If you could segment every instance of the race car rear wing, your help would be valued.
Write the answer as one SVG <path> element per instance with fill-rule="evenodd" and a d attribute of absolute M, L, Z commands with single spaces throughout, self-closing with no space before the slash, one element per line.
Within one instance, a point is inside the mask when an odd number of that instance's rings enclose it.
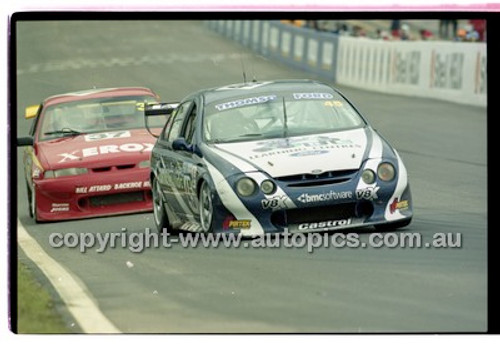
<path fill-rule="evenodd" d="M 179 103 L 159 103 L 157 104 L 149 104 L 145 105 L 145 116 L 162 115 L 171 115 L 176 108 L 178 107 Z"/>
<path fill-rule="evenodd" d="M 169 103 L 147 104 L 144 107 L 145 124 L 146 128 L 151 135 L 157 138 L 160 136 L 152 132 L 149 125 L 149 121 L 150 117 L 159 116 L 164 116 L 165 118 L 163 125 L 161 127 L 168 121 L 170 117 L 176 109 L 180 103 L 174 102 L 176 103 Z"/>

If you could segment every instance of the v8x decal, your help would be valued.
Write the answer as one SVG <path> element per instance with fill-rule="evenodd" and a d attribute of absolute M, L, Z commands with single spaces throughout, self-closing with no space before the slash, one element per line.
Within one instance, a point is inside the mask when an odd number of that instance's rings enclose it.
<path fill-rule="evenodd" d="M 270 209 L 274 210 L 279 209 L 286 208 L 288 207 L 286 203 L 287 199 L 288 199 L 287 196 L 277 196 L 267 199 L 263 199 L 261 202 L 263 210 L 264 209 Z"/>
<path fill-rule="evenodd" d="M 370 187 L 359 189 L 356 191 L 356 195 L 357 199 L 361 199 L 370 200 L 378 199 L 377 191 L 381 188 L 377 186 L 375 187 Z"/>

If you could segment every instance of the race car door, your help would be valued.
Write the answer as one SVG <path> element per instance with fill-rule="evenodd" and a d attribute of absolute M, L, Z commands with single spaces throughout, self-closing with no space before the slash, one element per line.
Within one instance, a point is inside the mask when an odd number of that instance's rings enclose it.
<path fill-rule="evenodd" d="M 156 146 L 153 156 L 159 158 L 151 164 L 155 167 L 157 179 L 164 195 L 168 207 L 178 215 L 182 216 L 181 220 L 186 222 L 186 217 L 192 216 L 192 212 L 185 203 L 182 197 L 182 193 L 184 190 L 184 181 L 182 168 L 183 166 L 181 159 L 177 151 L 174 151 L 172 146 L 173 140 L 177 139 L 183 130 L 186 118 L 189 114 L 193 105 L 192 100 L 179 105 L 175 114 L 173 115 L 170 127 L 165 127 L 164 131 L 160 137 Z"/>
<path fill-rule="evenodd" d="M 184 122 L 184 124 L 178 138 L 182 145 L 180 150 L 174 145 L 175 158 L 178 162 L 177 167 L 181 173 L 182 179 L 181 185 L 177 188 L 185 205 L 188 207 L 184 210 L 190 215 L 186 217 L 191 221 L 192 216 L 198 216 L 197 180 L 199 175 L 198 171 L 200 170 L 201 161 L 195 150 L 193 139 L 194 138 L 198 108 L 195 100 Z"/>

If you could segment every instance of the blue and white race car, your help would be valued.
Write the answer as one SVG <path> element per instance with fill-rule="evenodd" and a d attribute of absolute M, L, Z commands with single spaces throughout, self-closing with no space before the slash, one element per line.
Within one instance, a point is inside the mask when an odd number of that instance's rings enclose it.
<path fill-rule="evenodd" d="M 158 229 L 210 232 L 238 233 L 248 236 L 257 236 L 265 233 L 298 232 L 319 232 L 372 225 L 385 231 L 407 226 L 412 220 L 412 203 L 406 168 L 397 152 L 368 123 L 348 100 L 339 91 L 322 83 L 306 80 L 282 80 L 277 81 L 244 83 L 199 91 L 188 96 L 176 106 L 158 138 L 151 155 L 151 177 L 155 222 Z M 151 105 L 146 108 L 146 117 L 156 114 L 155 109 L 161 109 L 163 105 Z"/>

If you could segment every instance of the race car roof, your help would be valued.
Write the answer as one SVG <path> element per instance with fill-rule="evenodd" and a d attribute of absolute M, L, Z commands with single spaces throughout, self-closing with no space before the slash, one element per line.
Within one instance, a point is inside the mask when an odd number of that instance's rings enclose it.
<path fill-rule="evenodd" d="M 143 87 L 120 87 L 116 88 L 110 88 L 92 89 L 73 92 L 57 95 L 51 96 L 45 99 L 43 103 L 46 106 L 62 103 L 69 102 L 99 98 L 108 98 L 125 96 L 146 95 L 152 96 L 156 97 L 157 96 L 151 89 Z"/>
<path fill-rule="evenodd" d="M 209 104 L 221 100 L 240 97 L 248 95 L 254 95 L 257 93 L 275 93 L 295 91 L 298 92 L 329 92 L 336 91 L 331 87 L 321 82 L 310 80 L 274 80 L 276 81 L 252 82 L 235 84 L 207 89 L 199 91 L 186 98 L 187 99 L 200 93 L 204 95 L 205 100 L 205 104 Z"/>

